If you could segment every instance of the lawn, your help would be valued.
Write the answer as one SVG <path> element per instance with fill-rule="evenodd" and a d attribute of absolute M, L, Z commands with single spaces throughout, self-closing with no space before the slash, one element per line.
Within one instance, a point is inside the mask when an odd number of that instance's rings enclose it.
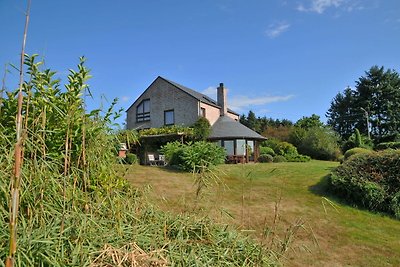
<path fill-rule="evenodd" d="M 165 168 L 134 165 L 129 168 L 126 177 L 132 184 L 145 190 L 150 201 L 163 209 L 176 213 L 193 213 L 199 216 L 209 216 L 219 223 L 232 225 L 251 237 L 266 245 L 287 251 L 283 263 L 288 266 L 400 266 L 400 221 L 349 206 L 328 195 L 325 188 L 326 177 L 337 162 L 312 161 L 307 163 L 283 163 L 223 165 L 219 166 L 217 172 L 220 179 L 220 185 L 213 184 L 204 190 L 200 198 L 196 199 L 193 175 Z"/>

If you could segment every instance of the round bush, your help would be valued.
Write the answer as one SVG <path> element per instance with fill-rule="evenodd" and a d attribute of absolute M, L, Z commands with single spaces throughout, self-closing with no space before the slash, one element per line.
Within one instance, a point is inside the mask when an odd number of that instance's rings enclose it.
<path fill-rule="evenodd" d="M 288 156 L 293 155 L 298 155 L 298 153 L 297 148 L 293 145 L 287 142 L 281 142 L 277 144 L 274 150 L 277 155 L 285 156 L 288 155 Z"/>
<path fill-rule="evenodd" d="M 400 219 L 400 188 L 399 169 L 398 165 L 400 161 L 400 150 L 384 150 L 386 151 L 371 153 L 360 153 L 356 156 L 352 156 L 332 172 L 329 180 L 330 188 L 338 195 L 350 202 L 361 206 L 373 211 L 381 211 L 390 213 Z"/>
<path fill-rule="evenodd" d="M 258 158 L 258 162 L 263 163 L 268 163 L 273 162 L 273 156 L 272 156 L 269 154 L 261 154 Z"/>
<path fill-rule="evenodd" d="M 270 147 L 261 146 L 260 149 L 260 154 L 263 155 L 267 154 L 273 156 L 275 156 L 275 154 L 274 150 Z"/>
<path fill-rule="evenodd" d="M 353 148 L 346 151 L 344 155 L 344 160 L 346 160 L 351 156 L 358 154 L 373 153 L 373 151 L 368 149 L 357 147 L 355 148 Z"/>
<path fill-rule="evenodd" d="M 273 160 L 274 163 L 285 162 L 287 161 L 285 157 L 281 155 L 278 155 L 274 157 Z"/>

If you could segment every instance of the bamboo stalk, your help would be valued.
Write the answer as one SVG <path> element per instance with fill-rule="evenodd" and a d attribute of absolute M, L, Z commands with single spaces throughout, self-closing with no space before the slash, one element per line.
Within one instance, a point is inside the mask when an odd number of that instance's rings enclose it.
<path fill-rule="evenodd" d="M 10 241 L 9 252 L 8 256 L 6 260 L 6 267 L 13 267 L 15 262 L 15 256 L 17 249 L 17 222 L 19 206 L 19 195 L 21 178 L 22 156 L 23 145 L 22 134 L 22 112 L 23 96 L 22 89 L 24 80 L 23 73 L 24 58 L 25 54 L 26 41 L 29 19 L 31 0 L 28 0 L 25 22 L 22 47 L 20 59 L 19 83 L 18 102 L 18 109 L 16 117 L 16 140 L 14 156 L 15 157 L 14 174 L 11 183 L 11 197 L 10 220 L 9 224 L 10 232 Z"/>
<path fill-rule="evenodd" d="M 7 70 L 8 72 L 7 68 L 7 64 L 5 64 L 4 77 L 3 75 L 2 82 L 2 86 L 0 92 L 0 114 L 1 116 L 1 111 L 3 100 L 3 94 L 6 88 L 5 84 L 6 80 Z"/>

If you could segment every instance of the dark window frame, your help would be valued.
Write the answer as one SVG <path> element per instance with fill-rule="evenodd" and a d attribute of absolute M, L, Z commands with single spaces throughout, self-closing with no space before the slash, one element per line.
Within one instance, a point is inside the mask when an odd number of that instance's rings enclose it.
<path fill-rule="evenodd" d="M 200 116 L 206 118 L 206 109 L 203 107 L 201 107 L 200 110 Z"/>
<path fill-rule="evenodd" d="M 140 103 L 136 108 L 136 122 L 143 122 L 150 121 L 151 117 L 150 119 L 150 99 L 145 99 L 140 102 Z M 145 110 L 145 103 L 148 102 L 149 107 L 148 110 L 149 110 L 147 113 Z"/>
<path fill-rule="evenodd" d="M 175 114 L 174 109 L 170 109 L 168 110 L 164 110 L 164 125 L 167 126 L 175 125 Z M 166 119 L 166 114 L 170 112 L 172 112 L 173 117 L 172 118 L 173 122 L 172 120 L 172 123 L 168 123 L 168 125 Z"/>

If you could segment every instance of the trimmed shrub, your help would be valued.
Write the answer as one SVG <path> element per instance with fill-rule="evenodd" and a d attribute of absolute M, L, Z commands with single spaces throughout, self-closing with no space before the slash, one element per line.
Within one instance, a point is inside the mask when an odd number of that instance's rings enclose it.
<path fill-rule="evenodd" d="M 137 155 L 136 155 L 132 153 L 128 153 L 126 154 L 125 163 L 128 164 L 136 164 L 138 161 L 138 159 Z"/>
<path fill-rule="evenodd" d="M 381 211 L 389 213 L 400 219 L 400 179 L 399 174 L 400 151 L 396 150 L 386 150 L 386 151 L 371 153 L 359 153 L 350 157 L 340 166 L 332 172 L 329 182 L 331 189 L 338 195 L 350 202 L 361 206 L 373 211 Z"/>
<path fill-rule="evenodd" d="M 287 161 L 285 157 L 281 155 L 278 155 L 274 157 L 273 160 L 274 163 L 285 162 Z"/>
<path fill-rule="evenodd" d="M 273 162 L 273 156 L 272 156 L 269 154 L 261 154 L 258 158 L 258 162 L 263 163 L 269 163 Z"/>
<path fill-rule="evenodd" d="M 262 155 L 269 154 L 267 155 L 275 156 L 276 155 L 274 150 L 270 147 L 261 146 L 260 149 L 260 155 Z"/>
<path fill-rule="evenodd" d="M 356 154 L 360 154 L 364 153 L 365 155 L 365 153 L 369 154 L 373 153 L 373 151 L 368 149 L 356 147 L 351 149 L 350 149 L 345 152 L 344 156 L 344 160 L 346 160 L 351 156 L 355 155 Z"/>
<path fill-rule="evenodd" d="M 278 143 L 274 149 L 274 150 L 277 155 L 286 156 L 298 155 L 297 148 L 293 145 L 287 142 L 282 142 Z"/>

